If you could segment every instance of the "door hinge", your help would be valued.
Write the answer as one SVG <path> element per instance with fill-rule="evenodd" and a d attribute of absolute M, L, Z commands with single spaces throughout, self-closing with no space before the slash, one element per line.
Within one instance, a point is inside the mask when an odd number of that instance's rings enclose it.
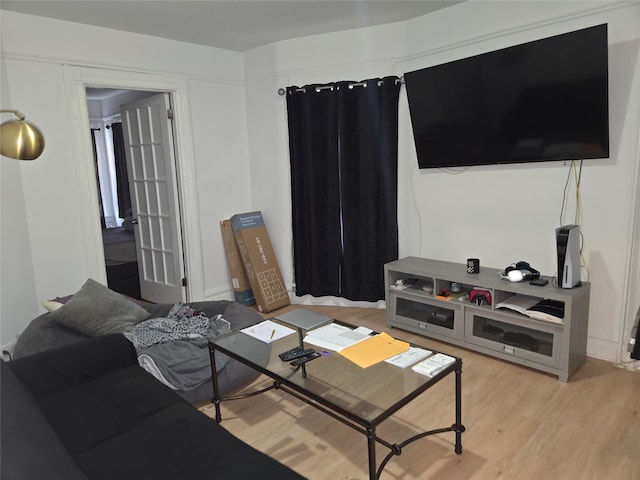
<path fill-rule="evenodd" d="M 183 287 L 187 287 L 187 280 L 188 279 L 184 278 L 182 280 L 182 285 Z"/>
<path fill-rule="evenodd" d="M 169 120 L 173 120 L 174 116 L 174 114 L 172 110 L 173 109 L 168 109 L 167 112 L 167 116 Z"/>

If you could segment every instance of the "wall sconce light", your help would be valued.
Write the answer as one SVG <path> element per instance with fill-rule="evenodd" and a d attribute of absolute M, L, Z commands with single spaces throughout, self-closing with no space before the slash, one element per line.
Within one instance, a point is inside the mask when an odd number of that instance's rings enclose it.
<path fill-rule="evenodd" d="M 21 113 L 15 110 L 0 110 L 0 113 L 13 113 L 19 119 L 3 122 L 0 126 L 0 154 L 7 157 L 19 160 L 33 160 L 39 157 L 44 149 L 45 140 L 43 134 L 36 126 L 29 122 L 25 121 L 25 116 Z"/>

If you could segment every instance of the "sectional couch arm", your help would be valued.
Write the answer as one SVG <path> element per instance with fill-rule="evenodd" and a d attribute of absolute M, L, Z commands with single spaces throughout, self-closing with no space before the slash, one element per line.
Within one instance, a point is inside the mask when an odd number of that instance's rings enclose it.
<path fill-rule="evenodd" d="M 16 360 L 10 361 L 7 365 L 31 392 L 37 395 L 56 392 L 110 371 L 138 363 L 135 348 L 122 334 L 113 334 L 99 337 L 27 356 Z"/>

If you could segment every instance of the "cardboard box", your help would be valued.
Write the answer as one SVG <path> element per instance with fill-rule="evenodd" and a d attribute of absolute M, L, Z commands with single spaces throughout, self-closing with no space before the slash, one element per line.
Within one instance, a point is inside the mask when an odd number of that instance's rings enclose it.
<path fill-rule="evenodd" d="M 240 253 L 237 246 L 230 220 L 222 220 L 220 224 L 227 262 L 231 283 L 234 293 L 234 300 L 245 305 L 252 305 L 256 303 L 255 298 L 248 279 Z"/>
<path fill-rule="evenodd" d="M 269 312 L 290 304 L 290 300 L 284 282 L 261 212 L 257 212 L 238 214 L 231 217 L 231 223 L 234 234 L 257 305 L 260 312 Z"/>

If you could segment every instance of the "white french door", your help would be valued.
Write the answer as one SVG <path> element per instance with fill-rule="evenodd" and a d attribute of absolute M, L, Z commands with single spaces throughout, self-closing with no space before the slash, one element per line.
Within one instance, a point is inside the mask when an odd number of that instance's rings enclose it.
<path fill-rule="evenodd" d="M 143 299 L 157 303 L 172 303 L 185 300 L 184 273 L 184 264 L 176 182 L 176 168 L 170 110 L 169 93 L 162 93 L 121 106 L 121 114 L 131 196 L 141 295 Z"/>

